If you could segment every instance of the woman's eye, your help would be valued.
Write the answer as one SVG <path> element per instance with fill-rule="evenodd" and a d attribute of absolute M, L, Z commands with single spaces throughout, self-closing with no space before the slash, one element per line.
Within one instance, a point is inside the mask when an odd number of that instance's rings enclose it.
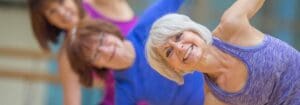
<path fill-rule="evenodd" d="M 180 40 L 183 33 L 182 32 L 180 33 L 177 35 L 176 34 L 175 41 L 178 42 Z"/>
<path fill-rule="evenodd" d="M 47 11 L 46 12 L 47 15 L 51 15 L 57 12 L 57 10 L 55 9 L 50 9 Z"/>
<path fill-rule="evenodd" d="M 174 48 L 168 48 L 166 52 L 166 57 L 169 57 L 173 49 Z"/>

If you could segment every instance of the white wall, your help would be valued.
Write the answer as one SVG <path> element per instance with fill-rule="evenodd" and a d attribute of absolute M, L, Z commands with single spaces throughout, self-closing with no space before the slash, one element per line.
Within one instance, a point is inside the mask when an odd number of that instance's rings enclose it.
<path fill-rule="evenodd" d="M 18 7 L 0 6 L 0 48 L 13 48 L 41 52 L 38 46 L 36 41 L 33 37 L 31 30 L 30 22 L 28 16 L 27 9 L 23 7 Z M 32 83 L 20 79 L 6 78 L 0 77 L 0 104 L 3 105 L 44 105 L 45 101 L 46 85 L 45 83 L 38 82 Z M 46 72 L 46 61 L 40 60 L 35 60 L 28 58 L 21 58 L 10 56 L 6 56 L 0 55 L 0 70 L 15 70 L 37 72 Z"/>

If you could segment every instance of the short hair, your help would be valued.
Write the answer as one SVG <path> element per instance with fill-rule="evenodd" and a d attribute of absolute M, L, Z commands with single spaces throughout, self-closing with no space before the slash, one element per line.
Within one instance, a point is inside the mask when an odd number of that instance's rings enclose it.
<path fill-rule="evenodd" d="M 147 59 L 151 67 L 153 68 L 159 73 L 165 77 L 179 84 L 183 84 L 184 83 L 183 76 L 184 74 L 180 72 L 176 72 L 173 68 L 168 65 L 161 55 L 157 52 L 157 48 L 158 48 L 166 43 L 168 39 L 176 35 L 181 32 L 188 30 L 195 32 L 198 35 L 208 44 L 212 44 L 212 35 L 209 29 L 202 25 L 197 23 L 192 20 L 187 16 L 179 14 L 167 14 L 156 21 L 153 25 L 150 31 L 150 34 L 146 44 L 146 53 Z"/>

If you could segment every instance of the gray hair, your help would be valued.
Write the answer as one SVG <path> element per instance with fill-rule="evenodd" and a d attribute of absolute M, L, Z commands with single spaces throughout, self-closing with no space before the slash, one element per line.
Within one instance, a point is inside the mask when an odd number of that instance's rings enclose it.
<path fill-rule="evenodd" d="M 151 67 L 153 68 L 159 73 L 165 77 L 179 84 L 183 84 L 184 82 L 183 78 L 184 74 L 179 72 L 175 72 L 174 68 L 170 67 L 160 54 L 157 52 L 157 48 L 158 48 L 163 45 L 168 41 L 168 39 L 176 35 L 181 32 L 188 30 L 190 30 L 196 32 L 207 44 L 211 44 L 212 42 L 212 35 L 209 29 L 202 25 L 197 23 L 192 20 L 187 16 L 179 14 L 167 14 L 156 21 L 153 25 L 150 31 L 150 34 L 146 44 L 146 53 L 147 59 Z"/>

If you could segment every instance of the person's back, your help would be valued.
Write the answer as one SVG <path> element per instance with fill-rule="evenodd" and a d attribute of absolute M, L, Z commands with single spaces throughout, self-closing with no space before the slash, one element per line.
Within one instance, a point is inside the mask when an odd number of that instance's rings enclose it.
<path fill-rule="evenodd" d="M 123 12 L 125 13 L 120 13 L 119 16 L 121 18 L 114 19 L 110 18 L 110 17 L 105 15 L 101 13 L 97 7 L 94 6 L 99 6 L 94 2 L 97 0 L 83 0 L 83 4 L 82 4 L 84 9 L 90 17 L 94 18 L 95 19 L 100 19 L 111 23 L 119 27 L 119 28 L 124 36 L 126 36 L 129 32 L 134 26 L 138 20 L 138 18 L 136 17 L 131 9 L 131 8 L 124 9 Z M 121 14 L 127 15 L 125 14 L 132 15 L 133 16 L 124 16 Z M 127 18 L 129 17 L 129 19 L 123 20 L 123 16 L 125 18 Z M 118 9 L 123 9 L 121 8 L 115 8 Z M 112 1 L 108 1 L 106 2 L 110 2 Z M 117 5 L 119 4 L 117 3 L 116 3 Z M 121 2 L 120 5 L 122 4 Z M 127 2 L 126 4 L 128 5 Z M 93 3 L 95 4 L 92 4 Z"/>
<path fill-rule="evenodd" d="M 300 70 L 300 53 L 296 50 L 284 42 L 272 37 L 273 36 L 265 35 L 264 40 L 261 44 L 253 47 L 241 47 L 226 43 L 216 38 L 213 43 L 224 52 L 229 53 L 243 61 L 247 65 L 248 71 L 248 79 L 243 89 L 238 92 L 232 93 L 226 92 L 219 88 L 210 80 L 208 76 L 205 76 L 205 80 L 212 91 L 219 99 L 227 103 L 235 105 L 243 104 L 244 105 L 280 105 L 278 104 L 290 105 L 288 100 L 294 99 L 292 100 L 298 101 L 294 98 L 300 96 L 300 73 L 297 71 Z"/>

